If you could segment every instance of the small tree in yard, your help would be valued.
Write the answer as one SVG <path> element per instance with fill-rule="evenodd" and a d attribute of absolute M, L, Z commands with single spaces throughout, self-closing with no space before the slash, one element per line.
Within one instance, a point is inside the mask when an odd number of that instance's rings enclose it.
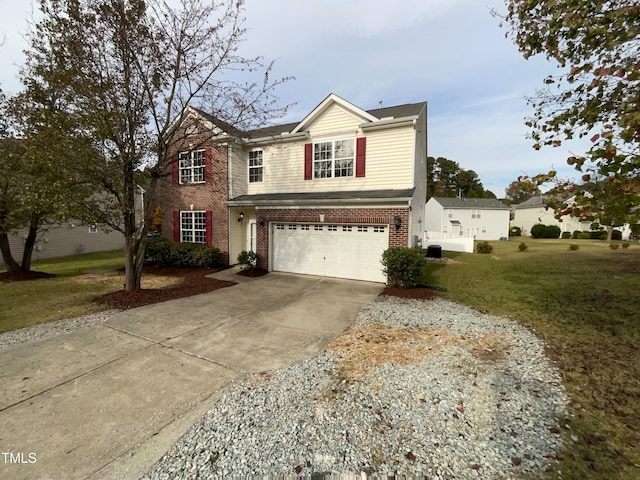
<path fill-rule="evenodd" d="M 85 185 L 91 186 L 96 194 L 77 203 L 75 211 L 83 218 L 102 223 L 125 235 L 125 290 L 139 290 L 148 232 L 151 225 L 158 183 L 170 172 L 171 147 L 185 139 L 181 130 L 175 128 L 187 106 L 199 108 L 236 127 L 243 128 L 259 125 L 286 112 L 286 108 L 279 107 L 274 92 L 287 78 L 270 80 L 271 65 L 263 66 L 260 58 L 244 58 L 237 53 L 244 36 L 243 0 L 177 0 L 171 3 L 160 0 L 39 0 L 41 19 L 33 22 L 23 79 L 26 84 L 47 87 L 55 82 L 73 95 L 69 110 L 78 114 L 85 131 L 91 135 L 101 155 L 95 162 L 83 166 L 78 173 Z M 136 197 L 140 173 L 146 166 L 144 218 L 136 217 Z M 264 74 L 260 81 L 246 83 L 236 80 L 239 72 L 263 70 Z M 206 142 L 209 138 L 200 137 L 199 142 Z M 50 64 L 55 68 L 41 68 Z"/>
<path fill-rule="evenodd" d="M 539 184 L 552 180 L 556 185 L 550 192 L 548 206 L 554 209 L 557 216 L 570 215 L 587 219 L 597 219 L 608 228 L 609 240 L 614 226 L 637 222 L 640 217 L 640 132 L 640 61 L 640 4 L 635 0 L 570 0 L 548 1 L 506 0 L 507 12 L 503 17 L 510 30 L 510 34 L 525 59 L 540 54 L 557 61 L 561 73 L 544 79 L 545 86 L 530 102 L 535 109 L 534 116 L 527 121 L 536 150 L 545 145 L 556 147 L 573 138 L 589 138 L 592 146 L 587 152 L 569 157 L 566 162 L 582 174 L 582 181 L 595 185 L 586 192 L 572 181 L 558 181 L 555 170 L 530 179 Z M 567 203 L 568 198 L 574 198 L 575 202 Z"/>
<path fill-rule="evenodd" d="M 417 247 L 391 247 L 384 251 L 382 256 L 383 272 L 388 278 L 388 285 L 392 287 L 397 287 L 410 288 L 416 286 L 421 275 L 425 262 L 424 255 L 422 249 Z"/>

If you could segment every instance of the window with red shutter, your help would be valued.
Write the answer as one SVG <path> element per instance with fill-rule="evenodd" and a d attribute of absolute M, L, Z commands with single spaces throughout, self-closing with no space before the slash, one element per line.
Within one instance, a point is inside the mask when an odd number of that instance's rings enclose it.
<path fill-rule="evenodd" d="M 365 177 L 366 155 L 366 137 L 356 138 L 356 177 Z"/>
<path fill-rule="evenodd" d="M 305 145 L 304 168 L 304 180 L 312 180 L 313 168 L 313 144 L 309 143 Z"/>

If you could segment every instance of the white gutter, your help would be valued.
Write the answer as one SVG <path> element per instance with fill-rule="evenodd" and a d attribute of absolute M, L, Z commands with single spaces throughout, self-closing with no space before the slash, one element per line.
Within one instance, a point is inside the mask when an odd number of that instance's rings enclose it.
<path fill-rule="evenodd" d="M 309 138 L 309 132 L 297 132 L 299 133 L 292 134 L 286 133 L 278 135 L 263 137 L 252 139 L 243 138 L 243 143 L 249 145 L 278 142 L 286 142 Z"/>
<path fill-rule="evenodd" d="M 360 124 L 360 128 L 364 131 L 371 131 L 379 129 L 394 127 L 409 126 L 414 126 L 419 116 L 411 116 L 407 117 L 397 118 L 368 123 L 364 123 Z"/>

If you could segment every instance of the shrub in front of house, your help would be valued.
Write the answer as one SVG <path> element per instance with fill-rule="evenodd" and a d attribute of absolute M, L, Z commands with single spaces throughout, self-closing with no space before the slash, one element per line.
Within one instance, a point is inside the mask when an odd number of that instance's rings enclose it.
<path fill-rule="evenodd" d="M 518 250 L 521 252 L 527 251 L 528 249 L 527 243 L 521 242 L 518 247 Z"/>
<path fill-rule="evenodd" d="M 615 230 L 615 228 L 612 232 L 612 240 L 622 240 L 622 232 L 619 230 Z"/>
<path fill-rule="evenodd" d="M 609 248 L 612 250 L 617 250 L 620 246 L 620 244 L 611 242 L 613 243 L 611 243 L 609 244 Z"/>
<path fill-rule="evenodd" d="M 162 237 L 155 237 L 147 239 L 147 245 L 145 251 L 145 263 L 163 267 L 204 268 L 214 268 L 222 265 L 222 257 L 220 252 L 217 248 L 211 247 L 201 244 L 172 242 Z"/>
<path fill-rule="evenodd" d="M 571 238 L 572 235 L 571 232 L 563 232 L 561 236 L 562 239 L 567 239 Z"/>
<path fill-rule="evenodd" d="M 417 285 L 423 269 L 425 265 L 425 260 L 423 250 L 418 247 L 390 247 L 383 252 L 382 257 L 383 272 L 387 277 L 388 286 L 395 287 L 411 288 Z"/>
<path fill-rule="evenodd" d="M 560 227 L 553 225 L 549 225 L 537 224 L 532 227 L 531 232 L 531 236 L 535 238 L 559 238 L 561 231 Z"/>
<path fill-rule="evenodd" d="M 237 261 L 242 267 L 242 269 L 246 269 L 251 270 L 257 268 L 258 256 L 257 252 L 249 251 L 243 251 L 237 256 Z"/>
<path fill-rule="evenodd" d="M 509 236 L 512 237 L 517 237 L 521 236 L 522 232 L 522 230 L 520 227 L 514 226 L 515 227 L 511 227 L 509 231 Z"/>
<path fill-rule="evenodd" d="M 576 239 L 580 238 L 579 236 L 582 232 L 578 230 L 576 230 L 572 232 L 571 238 Z"/>
<path fill-rule="evenodd" d="M 630 247 L 630 243 L 629 242 L 626 242 L 622 243 L 622 248 L 625 249 L 626 249 Z"/>
<path fill-rule="evenodd" d="M 578 244 L 572 244 L 569 246 L 569 250 L 574 251 L 580 250 L 578 249 L 580 248 Z"/>
<path fill-rule="evenodd" d="M 579 232 L 576 238 L 579 239 L 590 239 L 591 237 L 590 233 L 588 232 Z"/>
<path fill-rule="evenodd" d="M 492 245 L 491 245 L 486 241 L 481 241 L 483 242 L 479 242 L 476 248 L 477 253 L 486 254 L 492 253 L 493 249 Z"/>

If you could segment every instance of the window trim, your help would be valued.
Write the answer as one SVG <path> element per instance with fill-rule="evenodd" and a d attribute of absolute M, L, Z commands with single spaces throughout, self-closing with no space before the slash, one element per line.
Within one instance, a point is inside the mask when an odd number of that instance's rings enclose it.
<path fill-rule="evenodd" d="M 248 152 L 248 159 L 247 163 L 248 173 L 248 183 L 262 183 L 264 180 L 264 149 L 253 149 Z M 259 153 L 259 157 L 260 165 L 251 165 L 252 157 L 251 159 L 252 154 L 256 154 Z M 256 176 L 259 171 L 259 179 L 252 180 L 252 170 L 256 171 Z M 256 158 L 252 160 L 257 160 Z"/>
<path fill-rule="evenodd" d="M 178 165 L 178 182 L 181 184 L 201 184 L 206 182 L 206 173 L 207 153 L 205 148 L 198 149 L 180 152 L 177 159 Z M 194 166 L 194 159 L 195 155 L 201 153 L 202 153 L 202 165 Z M 195 176 L 195 169 L 202 170 L 202 180 L 194 180 Z M 188 172 L 189 180 L 183 182 L 183 172 Z M 189 161 L 191 165 L 183 167 L 182 162 L 184 160 Z M 188 156 L 188 158 L 183 158 L 184 154 Z"/>
<path fill-rule="evenodd" d="M 311 156 L 312 180 L 351 178 L 356 178 L 356 160 L 357 154 L 356 147 L 357 145 L 355 137 L 350 136 L 346 137 L 336 137 L 314 140 L 311 144 Z M 336 143 L 346 141 L 351 142 L 351 149 L 352 155 L 348 157 L 342 157 L 336 158 Z M 316 158 L 318 144 L 328 144 L 331 143 L 330 158 Z M 321 170 L 330 173 L 330 175 L 324 176 L 318 175 L 319 170 L 317 165 L 325 162 L 330 162 L 330 168 Z M 349 165 L 338 168 L 336 165 L 337 161 L 350 161 Z M 350 169 L 350 174 L 336 174 L 341 171 L 345 169 Z"/>
<path fill-rule="evenodd" d="M 207 214 L 206 210 L 183 210 L 179 212 L 179 239 L 180 243 L 207 244 Z M 196 223 L 195 218 L 196 214 L 202 214 L 203 228 L 196 228 Z M 183 218 L 188 216 L 191 216 L 191 228 L 187 229 L 183 228 Z M 185 240 L 185 233 L 190 231 L 192 240 Z M 202 241 L 196 241 L 196 233 L 200 233 L 202 236 Z"/>

